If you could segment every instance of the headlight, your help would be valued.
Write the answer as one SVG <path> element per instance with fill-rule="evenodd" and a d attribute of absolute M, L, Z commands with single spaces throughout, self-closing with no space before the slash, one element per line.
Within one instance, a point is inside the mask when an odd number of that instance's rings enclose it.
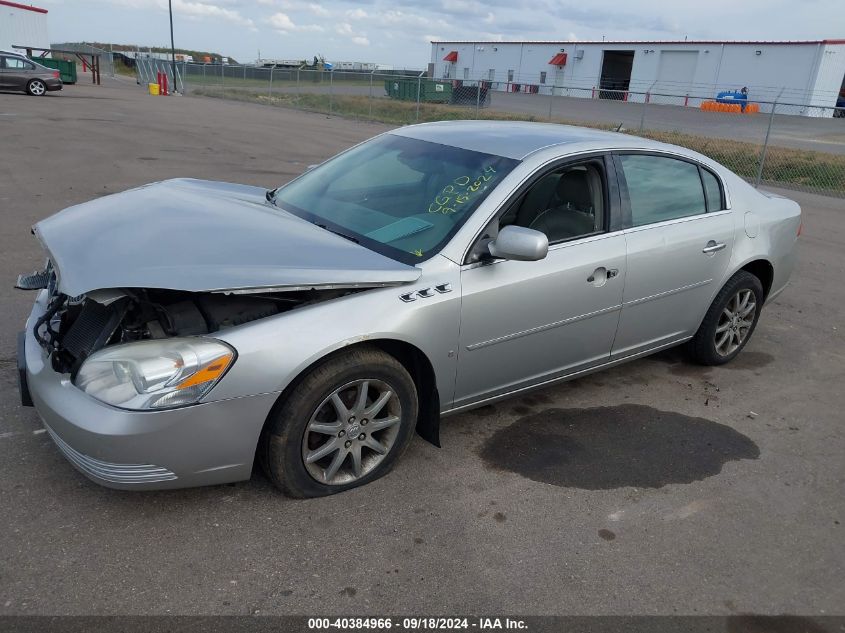
<path fill-rule="evenodd" d="M 212 339 L 198 338 L 173 338 L 164 340 L 146 341 L 123 344 L 93 353 L 81 366 L 74 381 L 75 385 L 93 397 L 110 405 L 135 410 L 168 408 L 195 403 L 208 392 L 234 361 L 235 353 L 228 345 Z"/>

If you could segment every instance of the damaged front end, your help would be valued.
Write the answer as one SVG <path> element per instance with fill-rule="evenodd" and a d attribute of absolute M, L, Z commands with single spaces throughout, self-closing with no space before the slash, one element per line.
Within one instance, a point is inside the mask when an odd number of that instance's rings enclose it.
<path fill-rule="evenodd" d="M 46 289 L 48 296 L 47 309 L 35 322 L 32 333 L 35 339 L 48 354 L 54 371 L 75 377 L 85 360 L 100 350 L 118 344 L 211 334 L 225 329 L 272 316 L 300 307 L 339 297 L 361 289 L 317 289 L 241 294 L 214 292 L 194 292 L 164 289 L 132 288 L 97 290 L 71 298 L 58 290 L 55 271 L 49 262 L 43 271 L 19 277 L 16 287 L 27 290 Z"/>

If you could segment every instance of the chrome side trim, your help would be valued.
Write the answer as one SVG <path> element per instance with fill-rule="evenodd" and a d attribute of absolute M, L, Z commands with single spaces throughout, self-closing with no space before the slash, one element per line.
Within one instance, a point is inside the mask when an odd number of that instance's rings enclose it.
<path fill-rule="evenodd" d="M 482 348 L 536 333 L 556 328 L 564 325 L 582 320 L 603 314 L 620 310 L 623 305 L 616 305 L 589 313 L 576 316 L 570 318 L 514 333 L 486 341 L 468 345 L 466 347 L 467 351 L 473 351 Z"/>
<path fill-rule="evenodd" d="M 701 213 L 671 219 L 653 223 L 636 226 L 622 230 L 626 234 L 634 233 L 646 230 L 657 229 L 667 226 L 705 219 L 727 215 L 733 212 L 731 209 L 727 209 L 718 211 Z"/>
<path fill-rule="evenodd" d="M 442 410 L 440 416 L 445 417 L 461 413 L 466 411 L 513 397 L 520 394 L 537 390 L 603 370 L 626 362 L 650 355 L 659 351 L 679 345 L 692 338 L 690 335 L 643 351 L 620 358 L 614 359 L 596 366 L 546 379 L 536 383 L 484 398 L 453 408 Z"/>
<path fill-rule="evenodd" d="M 83 454 L 75 450 L 64 441 L 49 427 L 45 425 L 46 429 L 58 448 L 71 463 L 84 473 L 94 479 L 112 483 L 127 484 L 144 484 L 177 480 L 177 475 L 163 467 L 146 464 L 115 464 L 96 459 Z"/>
<path fill-rule="evenodd" d="M 708 279 L 678 288 L 653 295 L 622 303 L 624 307 L 636 305 L 654 300 L 699 287 L 705 285 L 709 284 L 714 280 Z"/>
<path fill-rule="evenodd" d="M 404 293 L 398 296 L 400 300 L 407 303 L 415 301 L 419 298 L 423 298 L 423 299 L 432 297 L 436 294 L 444 294 L 452 291 L 452 287 L 451 283 L 440 283 L 433 287 L 428 287 Z"/>

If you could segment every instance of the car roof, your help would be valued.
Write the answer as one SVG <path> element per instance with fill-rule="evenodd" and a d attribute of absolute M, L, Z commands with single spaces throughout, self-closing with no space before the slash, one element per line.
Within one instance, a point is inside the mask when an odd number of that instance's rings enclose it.
<path fill-rule="evenodd" d="M 445 121 L 408 126 L 392 130 L 392 134 L 520 160 L 539 150 L 553 146 L 577 143 L 594 143 L 597 149 L 616 147 L 667 147 L 663 144 L 620 133 L 567 125 L 518 121 L 492 121 L 471 120 L 467 121 Z"/>

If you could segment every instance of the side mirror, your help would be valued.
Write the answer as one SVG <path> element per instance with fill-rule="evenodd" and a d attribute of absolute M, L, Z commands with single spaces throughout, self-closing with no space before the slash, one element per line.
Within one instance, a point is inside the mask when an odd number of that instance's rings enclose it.
<path fill-rule="evenodd" d="M 544 233 L 532 229 L 510 225 L 500 230 L 496 239 L 488 243 L 488 250 L 492 256 L 509 260 L 524 261 L 537 261 L 545 258 L 548 252 L 548 238 Z"/>

